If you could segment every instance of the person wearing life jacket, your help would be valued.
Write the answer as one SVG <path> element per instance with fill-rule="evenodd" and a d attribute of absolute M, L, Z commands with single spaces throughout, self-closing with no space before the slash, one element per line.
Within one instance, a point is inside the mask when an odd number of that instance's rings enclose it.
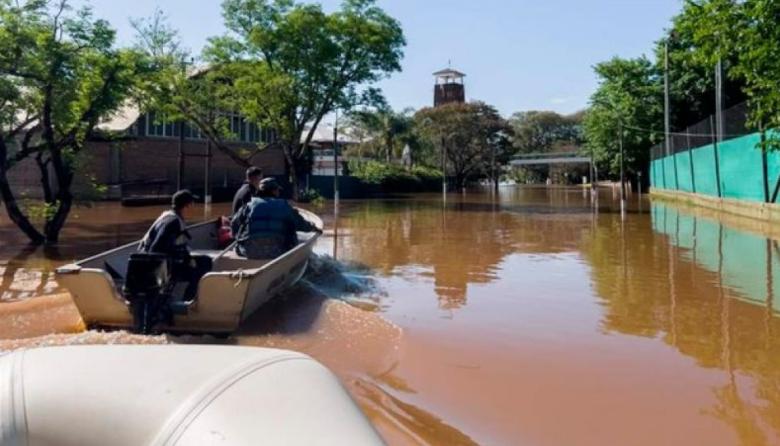
<path fill-rule="evenodd" d="M 274 178 L 267 178 L 261 181 L 259 189 L 259 197 L 255 197 L 232 219 L 232 230 L 237 242 L 236 250 L 239 255 L 254 259 L 268 259 L 277 257 L 298 244 L 297 231 L 309 232 L 319 230 L 314 225 L 303 218 L 286 200 L 280 198 L 281 188 Z"/>
<path fill-rule="evenodd" d="M 175 193 L 172 198 L 172 208 L 163 212 L 152 225 L 143 238 L 138 248 L 139 252 L 153 254 L 164 254 L 171 263 L 173 280 L 187 282 L 188 286 L 183 296 L 184 300 L 192 300 L 196 296 L 198 283 L 201 277 L 211 270 L 211 259 L 204 256 L 192 256 L 189 247 L 189 241 L 191 237 L 186 228 L 185 218 L 195 200 L 194 194 L 187 190 L 182 190 Z"/>

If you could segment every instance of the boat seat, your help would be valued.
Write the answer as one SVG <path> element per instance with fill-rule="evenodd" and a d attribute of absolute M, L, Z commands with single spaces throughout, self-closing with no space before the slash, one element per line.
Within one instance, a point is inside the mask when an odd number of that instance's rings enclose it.
<path fill-rule="evenodd" d="M 191 255 L 196 256 L 205 256 L 209 257 L 213 260 L 217 258 L 222 254 L 223 250 L 214 250 L 198 249 L 196 250 L 191 250 Z"/>

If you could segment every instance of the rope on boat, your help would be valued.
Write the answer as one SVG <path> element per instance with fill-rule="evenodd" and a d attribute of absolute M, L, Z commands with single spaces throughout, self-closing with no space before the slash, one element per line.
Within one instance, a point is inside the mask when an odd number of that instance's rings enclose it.
<path fill-rule="evenodd" d="M 250 276 L 247 272 L 246 274 L 243 269 L 239 269 L 239 270 L 233 273 L 229 276 L 233 279 L 238 279 L 236 283 L 234 284 L 234 288 L 238 288 L 242 282 L 244 278 L 248 278 Z"/>

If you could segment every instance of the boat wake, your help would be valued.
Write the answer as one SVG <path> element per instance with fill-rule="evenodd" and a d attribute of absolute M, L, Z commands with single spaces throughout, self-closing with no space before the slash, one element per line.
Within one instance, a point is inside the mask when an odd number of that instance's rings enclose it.
<path fill-rule="evenodd" d="M 341 300 L 353 306 L 369 311 L 377 311 L 381 309 L 381 303 L 386 294 L 378 285 L 372 276 L 369 268 L 361 264 L 339 261 L 328 255 L 312 255 L 309 262 L 309 266 L 303 280 L 303 284 L 332 299 Z"/>

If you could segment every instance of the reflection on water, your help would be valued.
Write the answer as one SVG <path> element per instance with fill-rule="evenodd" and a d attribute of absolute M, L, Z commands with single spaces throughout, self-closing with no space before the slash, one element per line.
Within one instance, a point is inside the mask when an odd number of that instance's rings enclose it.
<path fill-rule="evenodd" d="M 1 245 L 0 349 L 68 343 L 228 343 L 293 349 L 313 355 L 336 373 L 386 439 L 393 444 L 531 444 L 550 445 L 657 444 L 780 445 L 780 319 L 775 300 L 780 271 L 780 250 L 776 241 L 728 217 L 633 199 L 626 220 L 620 219 L 617 195 L 604 190 L 594 213 L 588 192 L 580 189 L 504 188 L 500 194 L 452 194 L 444 204 L 438 195 L 421 195 L 403 199 L 343 202 L 336 220 L 330 205 L 316 210 L 325 218 L 327 230 L 316 249 L 318 254 L 303 283 L 257 313 L 228 341 L 204 337 L 146 337 L 85 331 L 67 295 L 29 298 L 59 292 L 49 273 L 56 264 L 95 253 L 139 237 L 160 209 L 123 209 L 109 204 L 78 211 L 58 252 L 30 251 L 12 243 Z M 5 242 L 16 234 L 0 220 L 0 234 Z M 210 216 L 226 211 L 217 205 Z"/>

